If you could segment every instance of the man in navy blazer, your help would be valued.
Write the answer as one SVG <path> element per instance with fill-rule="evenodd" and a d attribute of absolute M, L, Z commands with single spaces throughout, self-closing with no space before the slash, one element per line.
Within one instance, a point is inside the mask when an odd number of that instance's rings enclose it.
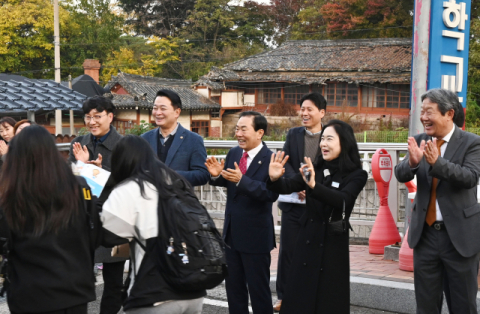
<path fill-rule="evenodd" d="M 186 129 L 177 122 L 179 116 L 182 109 L 182 104 L 179 95 L 173 91 L 169 90 L 161 90 L 157 92 L 153 108 L 152 113 L 159 128 L 147 132 L 141 136 L 148 141 L 152 148 L 157 154 L 160 160 L 172 169 L 187 179 L 193 186 L 197 186 L 206 184 L 210 178 L 209 172 L 205 166 L 204 162 L 207 156 L 202 137 L 197 134 Z"/>
<path fill-rule="evenodd" d="M 210 185 L 227 187 L 227 200 L 223 236 L 227 245 L 226 254 L 229 275 L 226 279 L 226 288 L 230 314 L 248 314 L 248 294 L 250 296 L 253 313 L 273 313 L 271 293 L 269 285 L 271 256 L 270 252 L 275 246 L 275 240 L 272 210 L 272 204 L 279 196 L 266 188 L 270 159 L 273 152 L 262 142 L 262 138 L 267 128 L 267 122 L 264 116 L 256 112 L 249 111 L 241 113 L 235 132 L 239 145 L 231 149 L 224 160 L 220 163 L 213 157 L 209 158 L 205 164 L 212 177 Z"/>

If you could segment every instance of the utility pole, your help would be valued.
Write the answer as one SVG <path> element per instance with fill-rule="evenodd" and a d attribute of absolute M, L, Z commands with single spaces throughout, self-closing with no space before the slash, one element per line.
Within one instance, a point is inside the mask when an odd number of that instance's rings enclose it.
<path fill-rule="evenodd" d="M 74 114 L 73 110 L 71 110 L 69 111 L 70 127 L 70 135 L 73 136 L 75 132 L 74 127 Z M 72 83 L 72 79 L 71 75 L 68 76 L 68 80 L 69 88 L 72 89 L 73 89 Z"/>
<path fill-rule="evenodd" d="M 59 5 L 58 0 L 54 0 L 54 56 L 55 62 L 54 60 L 55 70 L 55 82 L 61 84 L 60 63 L 60 42 L 59 19 Z M 55 110 L 55 131 L 56 135 L 62 134 L 62 110 Z"/>
<path fill-rule="evenodd" d="M 431 4 L 431 0 L 415 0 L 414 21 L 413 52 L 411 71 L 411 106 L 409 126 L 409 136 L 413 136 L 424 132 L 424 127 L 420 121 L 421 101 L 421 95 L 427 91 L 427 80 L 429 56 L 430 14 Z"/>

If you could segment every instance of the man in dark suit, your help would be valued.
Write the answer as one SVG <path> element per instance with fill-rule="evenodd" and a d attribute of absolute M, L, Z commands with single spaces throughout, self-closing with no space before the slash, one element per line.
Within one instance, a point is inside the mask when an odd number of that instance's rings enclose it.
<path fill-rule="evenodd" d="M 204 164 L 207 156 L 202 137 L 197 134 L 186 129 L 177 121 L 182 109 L 182 103 L 178 94 L 173 91 L 164 89 L 157 92 L 153 108 L 152 113 L 159 128 L 149 131 L 142 135 L 149 143 L 158 156 L 161 161 L 184 177 L 194 186 L 205 185 L 208 181 L 210 176 Z"/>
<path fill-rule="evenodd" d="M 447 276 L 450 293 L 451 308 L 454 313 L 476 313 L 477 278 L 480 247 L 480 205 L 477 200 L 477 188 L 480 172 L 480 137 L 462 130 L 454 125 L 454 121 L 458 121 L 455 108 L 458 108 L 458 98 L 455 93 L 441 89 L 433 89 L 422 95 L 421 120 L 425 128 L 425 133 L 408 138 L 408 153 L 404 160 L 395 167 L 395 174 L 399 182 L 407 182 L 417 176 L 417 192 L 412 213 L 408 243 L 414 250 L 414 280 L 417 305 L 417 313 L 441 313 L 443 276 Z"/>
<path fill-rule="evenodd" d="M 79 160 L 85 163 L 90 163 L 109 171 L 111 170 L 111 154 L 113 149 L 116 144 L 122 137 L 111 125 L 114 115 L 114 105 L 110 99 L 102 96 L 95 96 L 86 100 L 83 104 L 82 109 L 85 115 L 85 123 L 90 132 L 89 134 L 82 136 L 76 137 L 72 142 L 69 155 L 69 161 L 74 162 Z M 111 257 L 112 248 L 107 248 L 102 246 L 95 251 L 95 263 L 103 263 L 102 275 L 104 282 L 104 290 L 102 296 L 100 307 L 100 314 L 116 314 L 120 310 L 122 303 L 121 296 L 123 285 L 123 278 L 124 266 L 126 258 L 120 257 Z"/>
<path fill-rule="evenodd" d="M 219 164 L 214 156 L 210 158 L 205 163 L 212 177 L 210 185 L 227 187 L 227 199 L 223 235 L 225 241 L 227 245 L 226 254 L 229 275 L 226 279 L 226 288 L 230 314 L 248 314 L 248 296 L 249 294 L 254 314 L 273 313 L 271 293 L 269 285 L 271 256 L 270 252 L 275 246 L 275 240 L 272 211 L 272 204 L 279 195 L 266 189 L 270 159 L 273 152 L 261 141 L 267 129 L 267 122 L 264 116 L 256 112 L 241 112 L 235 132 L 239 145 L 231 149 L 224 160 Z"/>
<path fill-rule="evenodd" d="M 295 176 L 299 171 L 300 165 L 304 160 L 305 156 L 310 158 L 313 162 L 319 153 L 320 134 L 322 130 L 322 119 L 325 115 L 326 111 L 326 101 L 322 95 L 318 92 L 314 92 L 309 94 L 304 95 L 300 101 L 301 107 L 300 112 L 303 126 L 290 129 L 287 135 L 283 150 L 290 157 L 285 165 L 285 177 L 288 178 Z M 278 299 L 273 307 L 274 311 L 280 311 L 283 296 L 287 283 L 287 278 L 290 272 L 290 268 L 296 243 L 296 239 L 301 226 L 299 222 L 300 217 L 305 213 L 307 207 L 303 204 L 290 203 L 278 201 L 278 207 L 282 210 L 281 221 L 281 226 L 280 245 L 278 262 L 276 288 Z M 306 191 L 298 192 L 298 199 L 304 200 Z"/>

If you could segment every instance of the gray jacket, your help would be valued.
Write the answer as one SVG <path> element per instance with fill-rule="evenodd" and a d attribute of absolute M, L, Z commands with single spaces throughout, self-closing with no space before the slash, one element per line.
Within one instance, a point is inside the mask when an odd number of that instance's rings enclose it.
<path fill-rule="evenodd" d="M 99 152 L 102 156 L 102 168 L 108 171 L 111 171 L 111 157 L 113 148 L 122 137 L 111 125 L 111 130 L 109 135 L 104 142 L 97 144 L 95 149 L 92 140 L 92 136 L 90 133 L 86 135 L 77 137 L 72 141 L 69 154 L 69 161 L 76 162 L 76 159 L 73 153 L 73 143 L 78 142 L 83 146 L 86 146 L 89 152 L 89 160 L 93 160 L 97 159 Z M 111 257 L 111 248 L 99 247 L 95 252 L 95 263 L 110 263 L 114 262 L 125 261 L 126 258 Z"/>
<path fill-rule="evenodd" d="M 430 166 L 423 157 L 417 168 L 410 168 L 408 153 L 403 161 L 395 167 L 395 175 L 398 181 L 404 183 L 413 179 L 417 175 L 417 191 L 414 203 L 408 241 L 410 247 L 415 248 L 420 240 L 425 223 L 426 214 L 429 202 L 432 179 L 435 176 L 438 180 L 436 191 L 437 199 L 447 232 L 456 250 L 464 257 L 472 256 L 480 251 L 480 205 L 477 201 L 477 186 L 480 175 L 480 137 L 474 134 L 463 131 L 455 126 L 455 130 L 448 144 L 443 157 L 439 157 L 434 165 Z M 422 140 L 429 141 L 430 137 L 424 133 L 414 136 L 419 146 Z"/>

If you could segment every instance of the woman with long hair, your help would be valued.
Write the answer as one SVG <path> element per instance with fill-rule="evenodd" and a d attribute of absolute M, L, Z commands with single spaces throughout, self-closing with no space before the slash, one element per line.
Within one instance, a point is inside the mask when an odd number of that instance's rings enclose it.
<path fill-rule="evenodd" d="M 127 135 L 118 142 L 113 151 L 111 160 L 112 170 L 112 180 L 116 184 L 103 205 L 101 219 L 103 223 L 103 228 L 120 237 L 140 241 L 145 247 L 148 241 L 155 241 L 158 235 L 158 214 L 159 198 L 167 198 L 172 196 L 172 185 L 181 184 L 191 189 L 190 183 L 159 160 L 146 140 L 137 136 Z M 184 292 L 172 289 L 164 280 L 153 262 L 138 243 L 133 240 L 130 244 L 130 254 L 132 262 L 132 268 L 128 290 L 128 296 L 123 305 L 124 312 L 131 314 L 162 313 L 175 314 L 179 313 L 198 314 L 202 312 L 203 298 L 206 294 L 205 290 Z M 106 196 L 102 193 L 101 199 Z"/>
<path fill-rule="evenodd" d="M 272 155 L 269 171 L 270 178 L 267 187 L 277 193 L 284 194 L 306 190 L 306 204 L 307 210 L 300 220 L 302 227 L 298 237 L 290 274 L 282 302 L 280 313 L 321 313 L 344 314 L 350 313 L 349 250 L 348 220 L 355 204 L 356 198 L 367 182 L 367 174 L 362 168 L 357 144 L 351 126 L 341 120 L 332 120 L 322 129 L 320 144 L 321 156 L 314 165 L 309 157 L 305 157 L 306 164 L 300 168 L 300 173 L 289 179 L 282 177 L 285 171 L 284 166 L 288 158 L 282 151 Z M 340 225 L 339 229 L 334 229 L 333 221 Z M 341 220 L 346 221 L 343 228 Z M 304 172 L 309 172 L 308 177 Z"/>
<path fill-rule="evenodd" d="M 5 155 L 8 151 L 8 143 L 11 141 L 15 134 L 14 127 L 16 123 L 15 119 L 11 117 L 4 117 L 0 119 L 0 136 L 4 139 L 0 141 L 0 155 Z"/>
<path fill-rule="evenodd" d="M 80 183 L 59 153 L 52 136 L 44 127 L 34 125 L 26 128 L 11 140 L 0 180 L 0 237 L 8 238 L 7 245 L 9 249 L 8 258 L 7 279 L 10 283 L 7 300 L 11 313 L 64 313 L 87 314 L 87 302 L 95 300 L 95 291 L 93 269 L 93 253 L 90 247 L 89 236 L 89 227 Z"/>

